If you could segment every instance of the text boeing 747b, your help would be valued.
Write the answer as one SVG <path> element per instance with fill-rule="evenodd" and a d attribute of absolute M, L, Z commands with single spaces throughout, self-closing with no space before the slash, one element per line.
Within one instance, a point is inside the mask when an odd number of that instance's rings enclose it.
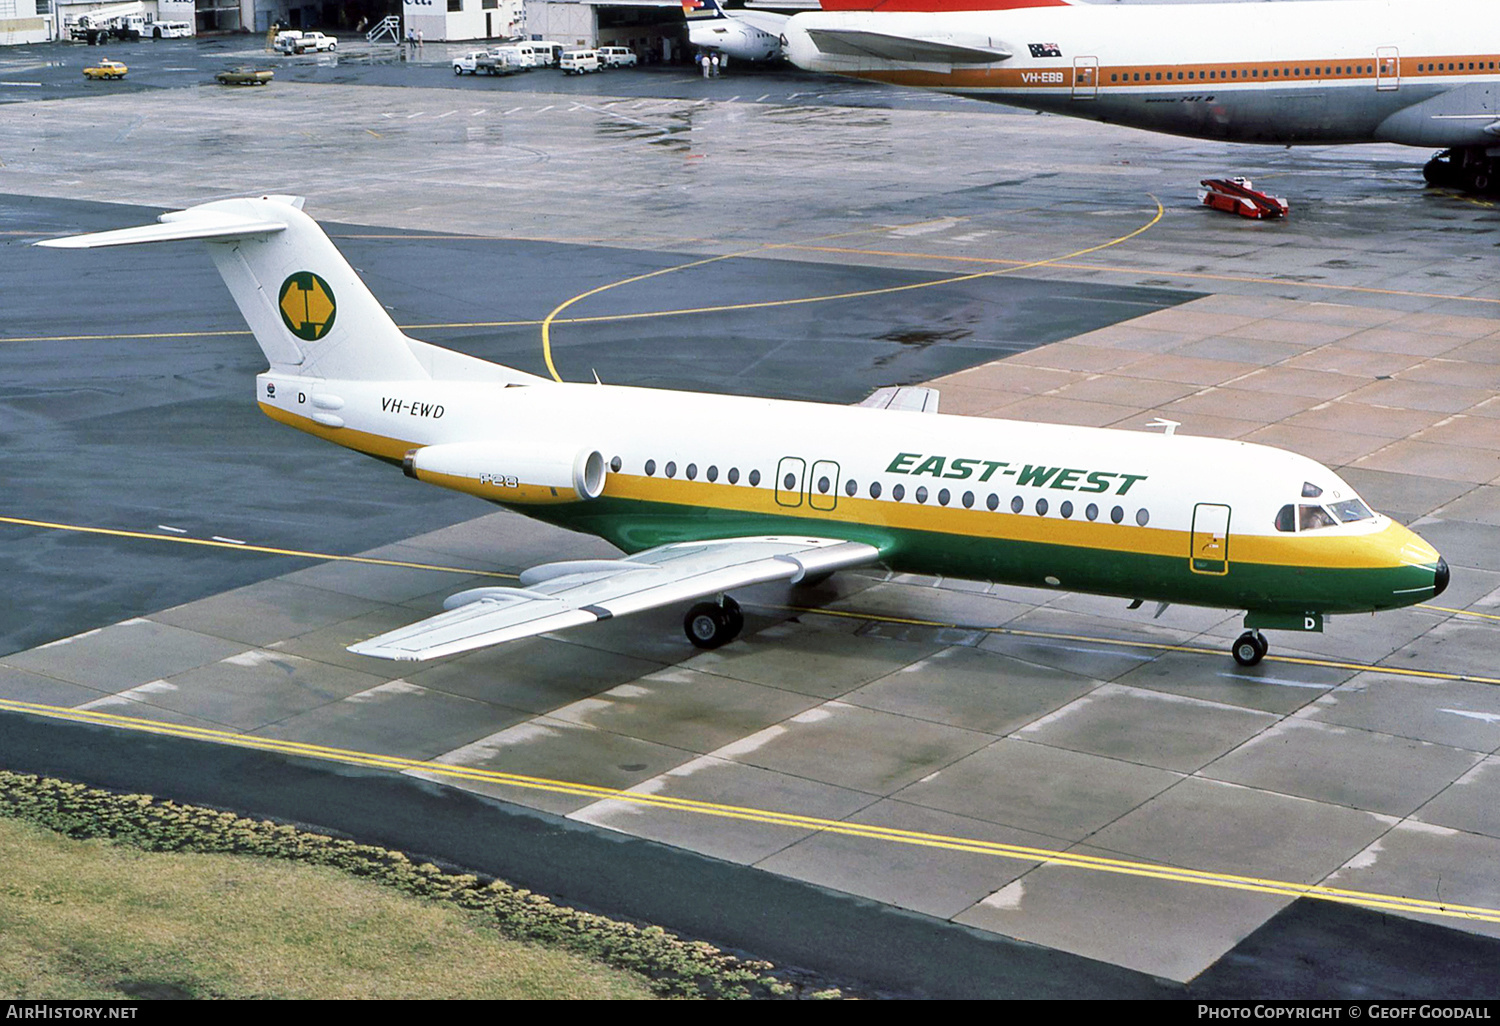
<path fill-rule="evenodd" d="M 255 401 L 276 421 L 402 467 L 408 475 L 610 541 L 628 554 L 622 559 L 550 563 L 523 572 L 518 587 L 479 588 L 452 596 L 441 614 L 350 647 L 353 652 L 393 659 L 428 659 L 660 606 L 691 603 L 684 626 L 693 644 L 712 648 L 735 638 L 743 623 L 732 589 L 772 580 L 800 581 L 859 566 L 1248 611 L 1234 658 L 1251 666 L 1267 653 L 1261 629 L 1322 630 L 1324 615 L 1386 610 L 1431 599 L 1447 585 L 1449 569 L 1435 550 L 1406 528 L 1371 510 L 1335 472 L 1304 456 L 1247 442 L 935 414 L 936 394 L 926 389 L 884 389 L 858 407 L 552 381 L 411 339 L 401 331 L 295 197 L 216 201 L 162 216 L 159 224 L 45 241 L 43 247 L 86 248 L 202 238 L 271 366 L 255 380 Z"/>

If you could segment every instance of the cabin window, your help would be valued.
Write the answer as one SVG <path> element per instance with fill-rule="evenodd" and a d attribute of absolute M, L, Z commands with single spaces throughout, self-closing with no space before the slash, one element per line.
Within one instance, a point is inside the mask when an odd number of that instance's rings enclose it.
<path fill-rule="evenodd" d="M 882 493 L 882 488 L 879 482 L 872 482 L 869 489 L 870 498 L 879 499 Z"/>
<path fill-rule="evenodd" d="M 817 486 L 820 494 L 827 494 L 831 487 L 831 483 L 828 477 L 824 476 L 819 478 Z"/>
<path fill-rule="evenodd" d="M 1073 503 L 1070 501 L 1064 501 L 1060 507 L 1060 512 L 1064 519 L 1070 519 L 1073 513 L 1074 509 Z"/>
<path fill-rule="evenodd" d="M 1279 510 L 1275 519 L 1275 527 L 1277 531 L 1288 533 L 1294 532 L 1296 519 L 1294 506 L 1288 503 Z"/>
<path fill-rule="evenodd" d="M 697 475 L 697 469 L 696 464 L 690 463 L 687 467 L 685 472 L 686 476 L 689 480 L 695 480 Z"/>
<path fill-rule="evenodd" d="M 1143 527 L 1148 524 L 1150 517 L 1149 511 L 1144 508 L 1140 508 L 1137 513 L 1135 519 L 1138 525 Z"/>
<path fill-rule="evenodd" d="M 1322 506 L 1314 505 L 1299 505 L 1298 510 L 1298 519 L 1299 531 L 1305 531 L 1337 526 L 1337 520 L 1326 510 Z"/>
<path fill-rule="evenodd" d="M 1043 498 L 1036 499 L 1035 510 L 1038 515 L 1045 516 L 1049 508 L 1047 500 Z"/>
<path fill-rule="evenodd" d="M 1374 518 L 1374 513 L 1358 498 L 1332 504 L 1331 509 L 1334 515 L 1343 523 L 1347 523 Z"/>
<path fill-rule="evenodd" d="M 846 482 L 845 488 L 846 494 L 850 497 L 854 497 L 858 490 L 856 480 L 851 479 Z"/>
<path fill-rule="evenodd" d="M 966 509 L 973 507 L 975 499 L 973 492 L 965 492 L 962 499 L 963 504 Z"/>
<path fill-rule="evenodd" d="M 949 489 L 944 488 L 938 494 L 938 498 L 939 504 L 946 507 L 949 503 L 951 498 Z"/>
<path fill-rule="evenodd" d="M 716 482 L 718 475 L 718 468 L 711 464 L 706 473 L 706 477 L 709 482 Z"/>
<path fill-rule="evenodd" d="M 1134 73 L 1133 77 L 1133 81 L 1139 82 L 1141 79 L 1140 73 Z M 1149 73 L 1148 76 L 1149 79 Z"/>
<path fill-rule="evenodd" d="M 1310 482 L 1304 482 L 1301 492 L 1301 496 L 1305 498 L 1318 498 L 1323 494 L 1323 490 L 1318 486 Z"/>
<path fill-rule="evenodd" d="M 1111 511 L 1111 519 L 1114 524 L 1119 524 L 1123 521 L 1124 515 L 1123 507 L 1115 506 Z"/>
<path fill-rule="evenodd" d="M 986 506 L 991 511 L 997 510 L 999 503 L 999 499 L 998 495 L 991 493 L 986 500 Z"/>
<path fill-rule="evenodd" d="M 892 492 L 893 499 L 899 502 L 904 498 L 905 490 L 903 485 L 898 483 L 893 487 Z"/>
<path fill-rule="evenodd" d="M 619 472 L 623 465 L 622 458 L 616 454 L 611 460 L 610 467 L 613 472 Z"/>
<path fill-rule="evenodd" d="M 1012 512 L 1018 514 L 1022 512 L 1024 507 L 1024 502 L 1020 496 L 1014 496 L 1010 505 Z"/>
<path fill-rule="evenodd" d="M 1118 82 L 1118 73 L 1111 73 L 1111 82 Z"/>
<path fill-rule="evenodd" d="M 675 461 L 669 461 L 665 466 L 665 474 L 670 478 L 676 477 L 675 476 L 677 468 L 676 467 Z"/>
<path fill-rule="evenodd" d="M 757 470 L 752 470 L 749 474 L 749 484 L 752 486 L 758 486 L 760 482 L 761 478 L 760 472 Z"/>
<path fill-rule="evenodd" d="M 1097 519 L 1099 512 L 1099 508 L 1096 503 L 1091 503 L 1086 507 L 1085 514 L 1086 517 L 1091 523 Z"/>
<path fill-rule="evenodd" d="M 796 490 L 796 474 L 788 472 L 783 479 L 783 486 L 784 490 L 791 492 Z"/>
<path fill-rule="evenodd" d="M 645 464 L 644 470 L 648 476 L 654 476 L 656 469 L 656 464 L 654 460 L 648 459 Z"/>
<path fill-rule="evenodd" d="M 924 486 L 919 486 L 915 493 L 915 497 L 918 503 L 926 504 L 925 503 L 928 497 L 928 489 Z"/>
<path fill-rule="evenodd" d="M 730 484 L 737 484 L 739 477 L 739 473 L 738 469 L 732 467 L 728 473 L 727 478 Z"/>

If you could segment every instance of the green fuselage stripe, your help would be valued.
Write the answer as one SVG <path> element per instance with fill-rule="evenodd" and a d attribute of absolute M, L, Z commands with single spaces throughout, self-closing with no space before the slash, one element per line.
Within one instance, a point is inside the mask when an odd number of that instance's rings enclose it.
<path fill-rule="evenodd" d="M 1193 572 L 1186 550 L 1180 558 L 1122 550 L 1104 550 L 1056 543 L 973 536 L 907 528 L 865 525 L 791 514 L 772 514 L 606 497 L 587 502 L 507 508 L 568 529 L 599 536 L 629 553 L 669 543 L 745 536 L 803 534 L 865 542 L 881 550 L 884 564 L 896 572 L 947 576 L 1021 586 L 1042 587 L 1211 607 L 1293 613 L 1354 613 L 1406 606 L 1432 597 L 1434 580 L 1431 569 L 1408 566 L 1353 568 L 1270 565 L 1231 560 L 1225 573 Z"/>

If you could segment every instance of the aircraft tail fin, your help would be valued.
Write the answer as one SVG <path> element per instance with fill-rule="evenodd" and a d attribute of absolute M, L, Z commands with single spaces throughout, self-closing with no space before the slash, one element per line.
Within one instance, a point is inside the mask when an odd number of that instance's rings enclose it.
<path fill-rule="evenodd" d="M 689 20 L 706 20 L 727 17 L 717 0 L 681 0 L 684 17 Z"/>
<path fill-rule="evenodd" d="M 157 224 L 43 241 L 36 245 L 54 248 L 94 248 L 202 238 L 235 301 L 274 371 L 345 380 L 399 380 L 430 377 L 428 370 L 414 352 L 413 343 L 392 320 L 316 222 L 301 211 L 302 199 L 288 195 L 215 201 L 162 215 Z"/>

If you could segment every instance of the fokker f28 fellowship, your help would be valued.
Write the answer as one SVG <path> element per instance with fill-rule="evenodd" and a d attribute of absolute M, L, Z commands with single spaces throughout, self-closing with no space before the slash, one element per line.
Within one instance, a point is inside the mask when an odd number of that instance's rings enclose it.
<path fill-rule="evenodd" d="M 401 467 L 412 477 L 469 494 L 551 523 L 600 536 L 626 552 L 625 558 L 549 563 L 523 572 L 518 587 L 483 587 L 451 596 L 443 613 L 350 647 L 353 652 L 392 659 L 429 659 L 651 608 L 692 602 L 684 626 L 691 643 L 707 649 L 733 640 L 744 623 L 731 590 L 775 579 L 797 583 L 862 566 L 1148 600 L 1247 610 L 1244 633 L 1231 649 L 1241 665 L 1257 664 L 1268 650 L 1260 628 L 1321 631 L 1326 615 L 1391 609 L 1431 599 L 1447 585 L 1450 570 L 1436 551 L 1405 527 L 1371 510 L 1339 476 L 1311 459 L 1271 447 L 1220 439 L 939 415 L 933 390 L 886 388 L 856 407 L 591 384 L 559 383 L 412 339 L 398 327 L 295 197 L 269 196 L 212 202 L 160 216 L 161 223 L 39 242 L 44 247 L 85 248 L 202 238 L 270 365 L 255 381 L 255 400 L 271 419 Z"/>
<path fill-rule="evenodd" d="M 783 52 L 797 67 L 958 94 L 984 100 L 1196 138 L 1289 145 L 1385 142 L 1444 149 L 1424 169 L 1429 182 L 1481 191 L 1495 189 L 1500 172 L 1500 14 L 1493 0 L 1303 0 L 1299 2 L 1099 5 L 1070 0 L 823 0 L 824 10 L 793 15 L 782 28 Z"/>

